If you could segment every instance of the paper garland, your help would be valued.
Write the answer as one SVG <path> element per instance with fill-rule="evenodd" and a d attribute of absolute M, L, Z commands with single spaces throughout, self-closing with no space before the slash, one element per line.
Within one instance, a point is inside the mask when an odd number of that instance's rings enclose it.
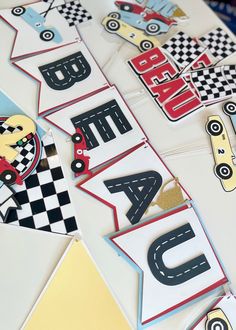
<path fill-rule="evenodd" d="M 202 227 L 197 214 L 191 204 L 180 207 L 173 211 L 164 214 L 158 217 L 148 220 L 137 225 L 119 232 L 109 235 L 106 239 L 117 252 L 128 261 L 139 274 L 139 302 L 138 329 L 143 329 L 145 326 L 153 324 L 162 318 L 162 317 L 194 299 L 225 283 L 227 280 Z"/>
<path fill-rule="evenodd" d="M 14 18 L 15 25 L 20 24 L 20 29 L 31 30 L 23 42 L 40 33 L 30 49 L 23 43 L 22 50 L 16 42 L 12 58 L 24 55 L 37 54 L 33 57 L 25 58 L 14 63 L 40 83 L 39 107 L 38 113 L 57 125 L 71 136 L 79 129 L 83 131 L 91 156 L 91 169 L 125 153 L 119 159 L 81 183 L 80 187 L 114 209 L 116 230 L 127 228 L 120 232 L 109 236 L 108 240 L 113 240 L 122 255 L 133 248 L 135 253 L 140 249 L 140 255 L 145 254 L 145 268 L 132 256 L 135 269 L 149 275 L 144 280 L 142 311 L 139 315 L 138 324 L 139 329 L 151 324 L 170 311 L 190 301 L 227 282 L 227 279 L 200 223 L 199 218 L 190 197 L 174 176 L 170 172 L 148 142 L 145 135 L 115 87 L 110 85 L 84 43 L 78 40 L 78 36 L 71 42 L 62 43 L 63 38 L 56 29 L 48 32 L 31 29 L 27 19 L 29 13 L 39 16 L 33 9 L 21 7 L 2 13 L 10 20 Z M 234 90 L 234 66 L 212 67 L 213 60 L 211 55 L 219 60 L 235 52 L 235 45 L 223 31 L 219 29 L 212 35 L 220 40 L 219 48 L 215 45 L 209 48 L 209 38 L 205 36 L 200 39 L 200 43 L 182 32 L 171 38 L 162 48 L 157 47 L 129 61 L 130 65 L 168 118 L 173 121 L 177 121 L 196 110 L 231 96 Z M 43 139 L 43 158 L 35 168 L 35 172 L 26 178 L 22 187 L 16 187 L 16 196 L 22 209 L 9 212 L 8 221 L 23 226 L 67 234 L 78 229 L 71 209 L 69 196 L 63 182 L 64 178 L 58 163 L 57 154 L 52 137 L 48 135 Z M 56 12 L 67 27 L 72 39 L 75 21 L 89 21 L 90 15 L 82 8 L 78 9 L 79 2 L 73 1 L 69 4 L 57 4 L 57 11 L 48 5 L 50 1 L 44 1 L 34 5 L 48 7 L 48 17 Z M 184 246 L 188 242 L 196 242 L 190 250 L 195 256 L 195 249 L 201 247 L 199 255 L 173 268 L 169 267 L 161 256 L 170 249 Z M 168 227 L 164 230 L 149 231 L 148 235 L 141 235 L 141 240 L 134 239 L 134 245 L 121 240 L 126 235 L 149 228 L 155 224 L 159 227 L 164 223 Z M 163 293 L 162 305 L 150 302 L 154 289 L 160 295 L 157 283 L 164 287 L 163 292 L 170 287 L 173 294 L 173 301 L 165 302 Z M 101 158 L 92 156 L 92 152 L 102 143 L 106 150 Z M 70 109 L 72 111 L 63 124 L 57 116 L 61 113 L 69 114 Z M 112 154 L 104 145 L 109 142 L 116 144 Z M 108 113 L 113 120 L 112 125 L 104 113 L 112 108 L 115 110 Z M 216 84 L 207 90 L 203 84 L 207 77 L 209 84 Z M 46 46 L 46 42 L 57 43 L 64 47 Z M 100 137 L 91 130 L 90 124 L 95 125 Z M 189 222 L 183 223 L 182 213 Z M 176 289 L 179 285 L 186 289 L 182 290 Z M 84 122 L 96 117 L 90 123 Z M 77 110 L 78 103 L 82 110 Z M 125 143 L 120 143 L 123 136 Z M 173 220 L 167 222 L 168 216 Z M 174 265 L 178 259 L 174 257 Z M 227 46 L 222 46 L 225 40 Z M 148 243 L 143 241 L 148 238 Z"/>

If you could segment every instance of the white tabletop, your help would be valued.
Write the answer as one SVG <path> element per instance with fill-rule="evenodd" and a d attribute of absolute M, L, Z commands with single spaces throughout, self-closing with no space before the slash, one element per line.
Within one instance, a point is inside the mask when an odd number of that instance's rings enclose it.
<path fill-rule="evenodd" d="M 192 144 L 198 147 L 205 146 L 202 152 L 187 152 L 176 157 L 172 156 L 164 157 L 164 160 L 193 198 L 203 218 L 205 226 L 231 281 L 231 288 L 236 290 L 236 273 L 235 258 L 236 242 L 235 238 L 236 220 L 234 207 L 236 192 L 225 193 L 213 173 L 213 159 L 210 153 L 210 142 L 204 128 L 207 116 L 211 114 L 221 114 L 221 105 L 214 106 L 193 115 L 182 122 L 175 124 L 168 122 L 154 104 L 146 92 L 140 96 L 134 96 L 133 92 L 141 90 L 141 86 L 128 67 L 126 61 L 137 53 L 136 49 L 121 39 L 105 32 L 100 24 L 101 19 L 114 9 L 113 0 L 85 0 L 81 2 L 93 14 L 94 22 L 80 27 L 81 35 L 107 76 L 110 82 L 115 83 L 126 98 L 129 105 L 145 130 L 151 142 L 158 152 L 163 155 L 170 149 L 173 154 L 177 147 L 186 145 L 189 151 Z M 0 224 L 0 330 L 14 330 L 19 329 L 50 275 L 69 241 L 68 237 L 8 225 Z M 110 286 L 134 329 L 136 328 L 137 308 L 137 286 L 138 276 L 130 266 L 111 249 L 103 239 L 104 235 L 114 231 L 113 215 L 111 209 L 76 188 L 69 166 L 72 156 L 72 148 L 65 135 L 56 129 L 52 128 L 63 163 L 64 171 L 70 185 L 70 191 L 76 208 L 83 237 L 109 286 Z M 0 87 L 28 114 L 36 119 L 38 84 L 10 63 L 9 59 L 15 32 L 5 23 L 0 20 Z M 201 0 L 176 0 L 191 18 L 188 24 L 178 27 L 193 36 L 200 36 L 215 27 L 223 25 Z M 181 330 L 186 328 L 209 302 L 209 297 L 191 306 L 172 317 L 150 328 L 164 330 L 176 329 Z M 1 0 L 0 8 L 22 4 L 21 0 Z M 224 118 L 233 146 L 236 138 L 229 120 Z M 235 63 L 236 56 L 226 61 L 231 64 Z M 47 123 L 40 119 L 41 124 L 47 129 Z"/>

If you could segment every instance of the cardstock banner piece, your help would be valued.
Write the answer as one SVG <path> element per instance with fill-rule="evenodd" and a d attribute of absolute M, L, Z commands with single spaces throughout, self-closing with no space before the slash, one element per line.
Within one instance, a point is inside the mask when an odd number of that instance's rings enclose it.
<path fill-rule="evenodd" d="M 168 212 L 156 217 L 120 231 L 106 237 L 106 239 L 115 250 L 130 263 L 139 274 L 139 303 L 138 330 L 153 324 L 163 317 L 197 298 L 202 296 L 227 282 L 227 279 L 213 249 L 203 229 L 198 215 L 192 204 L 188 203 Z"/>
<path fill-rule="evenodd" d="M 207 50 L 201 46 L 194 40 L 189 36 L 183 32 L 178 32 L 178 33 L 166 42 L 162 47 L 166 52 L 182 70 L 186 70 L 192 66 L 194 62 L 196 62 L 199 57 L 203 55 L 201 54 Z"/>
<path fill-rule="evenodd" d="M 168 58 L 163 52 L 163 50 L 159 48 L 155 48 L 128 61 L 130 66 L 151 95 L 153 100 L 160 107 L 167 118 L 171 121 L 177 121 L 197 110 L 204 108 L 195 89 L 192 88 L 192 84 L 183 77 L 179 76 L 181 72 Z"/>
<path fill-rule="evenodd" d="M 66 182 L 64 177 L 55 145 L 52 136 L 47 134 L 42 138 L 43 150 L 41 159 L 35 170 L 24 182 L 23 186 L 15 186 L 15 197 L 21 206 L 21 210 L 14 210 L 10 211 L 8 218 L 6 222 L 10 224 L 62 234 L 71 234 L 78 230 L 75 216 L 75 212 L 71 203 Z"/>
<path fill-rule="evenodd" d="M 211 306 L 206 314 L 199 319 L 191 329 L 192 330 L 212 330 L 217 329 L 228 330 L 232 330 L 236 329 L 236 300 L 234 296 L 230 294 L 215 300 L 217 301 Z"/>
<path fill-rule="evenodd" d="M 12 51 L 11 57 L 12 59 L 23 56 L 36 54 L 67 45 L 80 40 L 80 37 L 76 28 L 73 24 L 68 25 L 67 18 L 71 17 L 73 22 L 74 12 L 74 8 L 72 5 L 67 7 L 67 15 L 60 13 L 59 9 L 63 3 L 62 0 L 53 0 L 48 2 L 42 1 L 38 1 L 38 2 L 23 6 L 19 6 L 9 9 L 0 10 L 0 14 L 3 19 L 16 30 L 17 34 Z"/>
<path fill-rule="evenodd" d="M 28 317 L 22 329 L 27 330 L 33 330 L 52 329 L 63 330 L 67 329 L 74 330 L 78 329 L 89 330 L 103 330 L 107 329 L 118 330 L 130 330 L 130 327 L 101 276 L 83 243 L 73 240 L 66 251 L 55 270 Z"/>
<path fill-rule="evenodd" d="M 6 222 L 10 210 L 14 210 L 21 209 L 20 205 L 19 204 L 14 196 L 15 195 L 15 191 L 7 186 L 1 181 L 0 182 L 0 221 Z"/>
<path fill-rule="evenodd" d="M 97 92 L 101 91 L 109 86 L 108 82 L 87 48 L 83 42 L 79 42 L 42 54 L 26 59 L 24 59 L 15 63 L 18 67 L 40 82 L 39 103 L 39 107 L 38 111 L 40 115 L 47 111 L 57 108 L 72 102 L 92 95 Z"/>
<path fill-rule="evenodd" d="M 199 39 L 210 51 L 217 61 L 217 62 L 221 61 L 229 56 L 233 55 L 236 51 L 236 44 L 231 38 L 224 30 L 219 27 L 219 28 L 213 30 L 208 33 Z"/>
<path fill-rule="evenodd" d="M 134 147 L 141 143 L 147 139 L 143 131 L 115 86 L 113 86 L 84 100 L 45 116 L 45 119 L 68 134 L 73 135 L 77 129 L 80 129 L 86 141 L 86 145 L 88 149 L 86 153 L 90 158 L 89 169 L 94 168 L 108 161 Z"/>
<path fill-rule="evenodd" d="M 142 219 L 147 218 L 164 210 L 174 208 L 183 203 L 186 199 L 191 199 L 174 177 L 150 145 L 148 143 L 140 146 L 130 153 L 92 176 L 88 179 L 78 185 L 78 187 L 95 197 L 109 206 L 113 208 L 114 212 L 116 229 L 123 228 L 139 222 Z"/>
<path fill-rule="evenodd" d="M 202 103 L 206 103 L 214 101 L 215 103 L 228 98 L 232 96 L 232 91 L 230 86 L 224 74 L 223 67 L 212 67 L 192 72 L 191 73 L 191 79 L 200 96 Z"/>

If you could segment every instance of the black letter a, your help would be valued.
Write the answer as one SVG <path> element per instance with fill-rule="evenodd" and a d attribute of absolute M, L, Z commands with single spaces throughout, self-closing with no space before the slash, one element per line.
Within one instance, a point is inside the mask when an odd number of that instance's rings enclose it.
<path fill-rule="evenodd" d="M 132 225 L 139 222 L 145 212 L 162 185 L 162 177 L 158 172 L 154 171 L 148 171 L 141 173 L 105 181 L 104 183 L 109 191 L 112 193 L 124 192 L 132 203 L 132 206 L 126 214 Z"/>

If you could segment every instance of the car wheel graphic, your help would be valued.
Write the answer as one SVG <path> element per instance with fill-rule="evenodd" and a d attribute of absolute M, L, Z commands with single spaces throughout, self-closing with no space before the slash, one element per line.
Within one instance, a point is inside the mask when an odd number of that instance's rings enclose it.
<path fill-rule="evenodd" d="M 71 168 L 74 173 L 82 173 L 85 169 L 85 165 L 84 161 L 80 159 L 78 159 L 74 160 L 71 164 Z"/>
<path fill-rule="evenodd" d="M 217 165 L 215 169 L 216 174 L 219 178 L 223 180 L 227 180 L 231 178 L 233 175 L 233 171 L 231 167 L 227 164 L 226 163 L 222 163 L 222 164 Z"/>
<path fill-rule="evenodd" d="M 158 24 L 154 23 L 151 23 L 147 25 L 146 28 L 146 32 L 151 35 L 155 35 L 158 34 L 159 30 L 160 32 L 160 26 Z"/>
<path fill-rule="evenodd" d="M 207 323 L 206 330 L 213 330 L 217 329 L 222 330 L 229 330 L 227 323 L 222 319 L 220 318 L 215 318 L 213 319 L 208 322 Z"/>
<path fill-rule="evenodd" d="M 15 7 L 11 10 L 13 11 L 11 11 L 14 16 L 20 16 L 24 14 L 26 10 L 24 7 L 20 6 L 16 7 Z"/>
<path fill-rule="evenodd" d="M 143 40 L 140 44 L 140 49 L 143 51 L 149 50 L 153 48 L 154 46 L 154 44 L 149 40 Z"/>
<path fill-rule="evenodd" d="M 3 174 L 0 175 L 0 179 L 6 184 L 12 184 L 16 181 L 17 177 L 16 173 L 13 172 L 9 170 L 7 170 L 1 173 Z"/>
<path fill-rule="evenodd" d="M 110 12 L 108 16 L 113 18 L 120 19 L 121 15 L 117 12 L 111 12 L 111 14 Z"/>
<path fill-rule="evenodd" d="M 111 32 L 115 32 L 119 30 L 120 29 L 120 25 L 119 22 L 118 22 L 115 20 L 111 19 L 107 21 L 106 26 L 108 31 Z"/>
<path fill-rule="evenodd" d="M 130 4 L 121 4 L 120 6 L 120 10 L 127 11 L 128 12 L 132 12 L 133 8 L 134 7 Z"/>
<path fill-rule="evenodd" d="M 76 143 L 80 143 L 83 139 L 83 138 L 82 134 L 78 133 L 76 133 L 72 135 L 72 142 L 76 144 Z"/>
<path fill-rule="evenodd" d="M 220 135 L 223 131 L 223 127 L 221 123 L 219 121 L 215 120 L 211 120 L 207 125 L 207 132 L 211 135 L 216 136 Z"/>
<path fill-rule="evenodd" d="M 55 35 L 53 31 L 49 30 L 45 30 L 41 32 L 40 35 L 41 40 L 46 41 L 51 41 L 54 37 Z"/>
<path fill-rule="evenodd" d="M 223 107 L 223 111 L 228 115 L 235 115 L 236 113 L 236 103 L 234 102 L 228 102 L 226 103 L 225 103 Z"/>

